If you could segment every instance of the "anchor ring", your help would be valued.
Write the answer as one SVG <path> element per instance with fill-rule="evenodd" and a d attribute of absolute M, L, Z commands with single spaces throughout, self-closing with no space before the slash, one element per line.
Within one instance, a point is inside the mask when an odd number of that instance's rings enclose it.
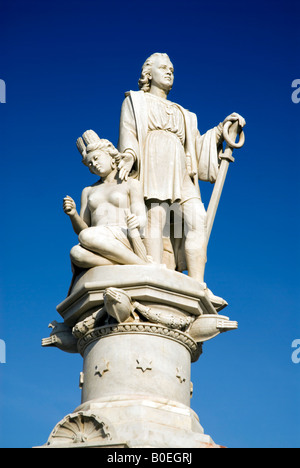
<path fill-rule="evenodd" d="M 230 121 L 228 121 L 224 124 L 223 131 L 223 135 L 224 139 L 229 146 L 233 148 L 240 148 L 244 145 L 245 141 L 245 135 L 241 127 L 240 126 L 239 136 L 239 140 L 236 144 L 236 142 L 231 140 L 229 136 L 229 132 L 228 131 L 231 126 L 234 122 Z"/>

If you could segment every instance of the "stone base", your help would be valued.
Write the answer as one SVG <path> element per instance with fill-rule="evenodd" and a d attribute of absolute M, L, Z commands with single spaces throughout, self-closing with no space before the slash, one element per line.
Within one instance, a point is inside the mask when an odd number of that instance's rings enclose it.
<path fill-rule="evenodd" d="M 236 324 L 217 314 L 224 301 L 218 305 L 210 300 L 206 287 L 185 275 L 155 265 L 145 266 L 129 266 L 97 267 L 82 273 L 73 284 L 68 296 L 56 309 L 64 320 L 60 335 L 58 329 L 56 346 L 60 343 L 61 349 L 68 350 L 68 340 L 75 339 L 76 349 L 83 357 L 83 370 L 80 376 L 82 395 L 81 405 L 56 425 L 44 447 L 74 448 L 78 447 L 121 448 L 219 448 L 204 431 L 195 412 L 189 407 L 193 388 L 190 379 L 192 361 L 196 363 L 202 352 L 202 342 Z M 150 319 L 133 314 L 128 321 L 109 321 L 113 314 L 107 301 L 107 288 L 121 288 L 134 301 L 144 308 L 140 313 L 146 314 L 145 309 L 152 311 Z M 86 320 L 103 310 L 108 316 L 101 322 L 93 322 L 77 336 L 72 328 L 81 321 Z M 118 299 L 115 304 L 123 303 Z M 188 316 L 190 322 L 185 321 Z"/>
<path fill-rule="evenodd" d="M 89 402 L 78 407 L 73 414 L 66 416 L 53 430 L 45 447 L 52 448 L 62 447 L 66 448 L 87 447 L 111 448 L 219 448 L 208 435 L 205 435 L 195 412 L 188 407 L 171 400 L 155 398 L 151 396 L 133 395 L 122 395 L 108 400 L 100 399 Z"/>
<path fill-rule="evenodd" d="M 133 265 L 129 266 L 107 266 L 91 268 L 77 277 L 68 297 L 57 306 L 57 310 L 63 318 L 66 325 L 72 327 L 79 321 L 104 304 L 104 291 L 110 287 L 120 288 L 126 291 L 133 299 L 153 308 L 170 307 L 185 313 L 197 316 L 204 314 L 216 314 L 222 306 L 211 302 L 205 285 L 181 273 L 175 272 L 162 266 L 154 265 L 144 266 Z"/>
<path fill-rule="evenodd" d="M 45 447 L 119 447 L 142 448 L 192 448 L 217 447 L 209 436 L 205 435 L 197 415 L 190 407 L 190 400 L 192 393 L 192 386 L 190 380 L 190 369 L 193 350 L 197 344 L 182 332 L 170 330 L 166 327 L 152 326 L 145 324 L 127 324 L 114 327 L 101 327 L 86 334 L 79 344 L 84 361 L 83 370 L 81 374 L 82 404 L 55 426 Z"/>

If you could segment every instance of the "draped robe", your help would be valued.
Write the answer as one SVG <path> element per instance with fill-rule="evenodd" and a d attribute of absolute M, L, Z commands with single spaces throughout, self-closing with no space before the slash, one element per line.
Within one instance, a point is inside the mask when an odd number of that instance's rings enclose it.
<path fill-rule="evenodd" d="M 217 177 L 219 164 L 217 146 L 217 126 L 201 135 L 198 129 L 197 118 L 195 114 L 190 112 L 179 105 L 141 91 L 131 91 L 126 94 L 121 111 L 118 148 L 121 153 L 128 151 L 134 156 L 136 174 L 143 186 L 145 199 L 157 199 L 163 201 L 168 200 L 172 202 L 183 202 L 181 191 L 188 170 L 195 188 L 195 196 L 200 197 L 200 192 L 198 180 L 207 181 L 214 183 Z"/>

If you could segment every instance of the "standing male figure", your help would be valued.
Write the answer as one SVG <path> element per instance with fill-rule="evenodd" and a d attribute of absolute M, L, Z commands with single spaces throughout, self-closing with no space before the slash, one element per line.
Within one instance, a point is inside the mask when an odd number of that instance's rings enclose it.
<path fill-rule="evenodd" d="M 167 207 L 176 205 L 184 220 L 184 249 L 185 263 L 179 259 L 183 249 L 174 250 L 177 270 L 187 269 L 189 275 L 202 283 L 204 279 L 207 245 L 206 212 L 201 199 L 198 180 L 215 182 L 219 169 L 218 146 L 222 144 L 222 123 L 201 136 L 198 130 L 196 115 L 167 99 L 169 93 L 172 88 L 174 79 L 174 68 L 167 54 L 155 53 L 149 57 L 143 65 L 139 85 L 140 91 L 131 91 L 127 94 L 122 106 L 120 121 L 119 148 L 122 158 L 118 166 L 121 179 L 126 179 L 134 167 L 137 172 L 137 176 L 142 184 L 145 202 L 148 210 L 147 249 L 155 262 L 162 263 L 163 249 L 163 233 L 167 216 Z M 238 121 L 242 127 L 246 123 L 240 115 L 234 113 L 225 119 L 224 124 L 227 120 Z"/>

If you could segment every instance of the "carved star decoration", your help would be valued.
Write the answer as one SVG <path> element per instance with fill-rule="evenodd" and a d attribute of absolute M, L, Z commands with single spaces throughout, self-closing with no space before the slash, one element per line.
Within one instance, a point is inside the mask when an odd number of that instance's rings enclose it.
<path fill-rule="evenodd" d="M 95 375 L 100 375 L 98 376 L 102 377 L 104 373 L 109 371 L 109 362 L 103 359 L 100 363 L 100 364 L 95 366 Z"/>
<path fill-rule="evenodd" d="M 152 360 L 150 360 L 147 358 L 143 357 L 139 357 L 136 361 L 138 365 L 136 367 L 137 369 L 141 369 L 143 373 L 147 370 L 152 370 Z"/>
<path fill-rule="evenodd" d="M 180 368 L 176 368 L 176 376 L 179 380 L 181 384 L 182 383 L 186 381 L 186 377 L 184 375 L 182 367 L 178 367 Z"/>

